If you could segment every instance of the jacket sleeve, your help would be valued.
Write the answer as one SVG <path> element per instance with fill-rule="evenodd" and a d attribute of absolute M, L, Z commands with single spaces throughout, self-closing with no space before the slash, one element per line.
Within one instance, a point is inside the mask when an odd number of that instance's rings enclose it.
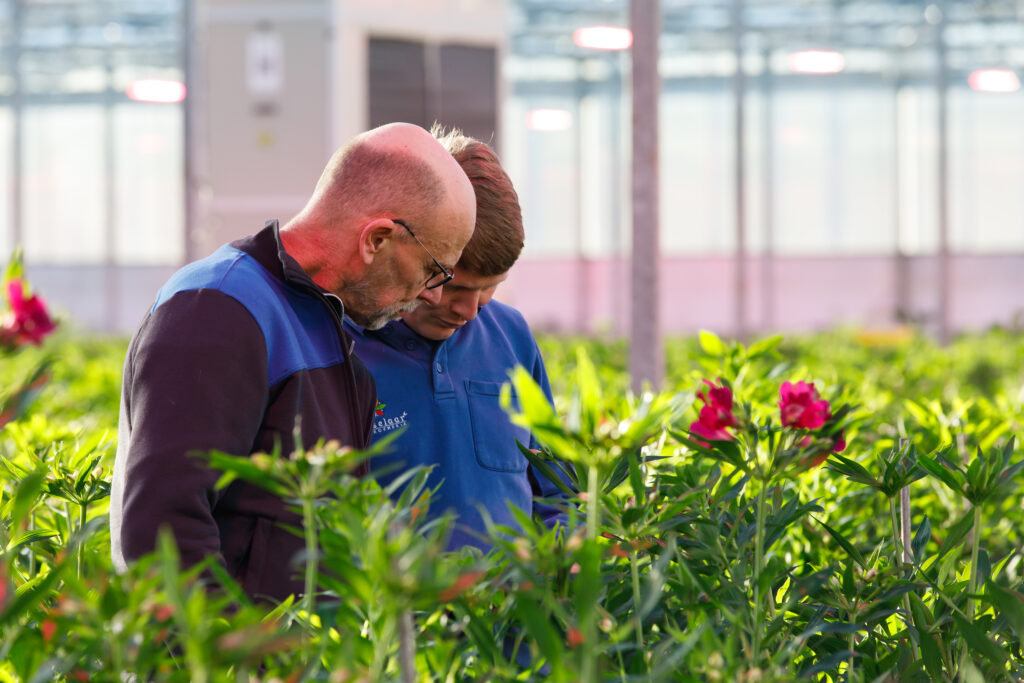
<path fill-rule="evenodd" d="M 529 470 L 529 477 L 535 496 L 539 498 L 568 500 L 568 496 L 556 485 L 530 465 Z M 558 506 L 534 502 L 534 511 L 550 529 L 560 522 L 564 526 L 567 522 L 567 515 L 562 511 L 563 505 Z M 535 359 L 531 372 L 533 378 L 543 390 L 549 402 L 554 405 L 552 393 L 544 362 L 539 350 L 534 342 Z M 530 447 L 534 449 L 541 448 L 535 437 L 532 433 Z M 561 463 L 566 469 L 572 466 L 568 463 Z M 563 477 L 564 481 L 571 486 L 571 482 Z"/>
<path fill-rule="evenodd" d="M 209 555 L 221 556 L 220 536 L 213 512 L 219 496 L 214 487 L 219 475 L 192 453 L 215 449 L 235 455 L 248 455 L 257 439 L 268 396 L 267 348 L 260 327 L 242 304 L 220 291 L 204 289 L 178 293 L 157 308 L 142 325 L 129 350 L 122 392 L 130 442 L 120 446 L 118 457 L 124 457 L 121 500 L 111 500 L 120 510 L 120 544 L 125 561 L 137 558 L 153 550 L 159 529 L 165 526 L 174 534 L 184 566 L 193 565 Z"/>

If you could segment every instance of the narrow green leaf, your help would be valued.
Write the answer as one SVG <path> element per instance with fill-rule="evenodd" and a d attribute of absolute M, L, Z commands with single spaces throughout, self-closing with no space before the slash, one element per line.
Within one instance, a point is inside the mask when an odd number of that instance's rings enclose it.
<path fill-rule="evenodd" d="M 625 458 L 629 468 L 629 478 L 635 501 L 638 506 L 643 505 L 646 499 L 643 478 L 640 468 L 639 462 L 640 452 L 638 451 L 634 453 L 626 453 Z"/>
<path fill-rule="evenodd" d="M 919 465 L 934 477 L 938 479 L 959 496 L 965 495 L 963 487 L 966 482 L 963 474 L 959 472 L 954 472 L 944 465 L 924 454 L 919 454 L 918 459 Z"/>
<path fill-rule="evenodd" d="M 977 625 L 970 623 L 956 614 L 952 615 L 958 631 L 962 635 L 970 650 L 984 656 L 998 666 L 1003 666 L 1009 654 L 989 639 L 985 631 Z"/>
<path fill-rule="evenodd" d="M 931 524 L 927 514 L 923 519 L 914 536 L 911 542 L 911 551 L 913 556 L 917 559 L 918 563 L 924 562 L 923 551 L 927 543 L 931 537 Z"/>
<path fill-rule="evenodd" d="M 913 622 L 918 634 L 918 639 L 925 668 L 932 680 L 943 680 L 942 656 L 938 646 L 929 630 L 931 625 L 926 606 L 916 592 L 909 594 Z"/>
<path fill-rule="evenodd" d="M 848 661 L 851 656 L 858 659 L 861 655 L 854 651 L 842 650 L 833 653 L 826 657 L 820 659 L 813 665 L 799 671 L 799 677 L 807 679 L 817 679 L 818 674 L 828 671 L 837 667 L 844 662 Z"/>
<path fill-rule="evenodd" d="M 6 552 L 13 552 L 26 545 L 48 538 L 60 536 L 58 531 L 50 529 L 33 529 L 17 536 L 11 540 Z"/>
<path fill-rule="evenodd" d="M 516 612 L 541 652 L 549 661 L 555 670 L 560 669 L 563 650 L 562 639 L 551 623 L 548 616 L 542 612 L 537 602 L 526 594 L 521 594 L 515 605 Z"/>
<path fill-rule="evenodd" d="M 747 351 L 747 357 L 752 359 L 773 351 L 779 346 L 783 339 L 783 335 L 775 335 L 753 343 L 750 345 Z"/>
<path fill-rule="evenodd" d="M 1024 637 L 1024 595 L 1016 591 L 1003 587 L 990 580 L 986 585 L 986 601 L 999 613 L 1005 616 L 1013 626 L 1019 638 Z"/>
<path fill-rule="evenodd" d="M 580 616 L 581 621 L 594 611 L 601 588 L 601 547 L 597 541 L 592 539 L 586 539 L 582 547 L 576 555 L 580 570 L 577 576 L 576 605 L 577 612 Z"/>
<path fill-rule="evenodd" d="M 974 519 L 973 510 L 968 510 L 949 530 L 946 536 L 942 541 L 939 552 L 936 558 L 936 562 L 939 561 L 958 546 L 965 538 L 973 526 Z"/>
<path fill-rule="evenodd" d="M 45 478 L 45 470 L 39 469 L 30 473 L 18 483 L 11 505 L 11 529 L 18 530 L 37 503 Z"/>
<path fill-rule="evenodd" d="M 548 461 L 521 443 L 517 439 L 516 443 L 521 452 L 533 468 L 557 487 L 564 493 L 569 496 L 574 496 L 576 492 L 555 470 Z"/>
<path fill-rule="evenodd" d="M 820 520 L 812 516 L 813 519 L 826 530 L 829 534 L 846 552 L 857 564 L 863 568 L 867 567 L 862 554 L 839 532 Z"/>

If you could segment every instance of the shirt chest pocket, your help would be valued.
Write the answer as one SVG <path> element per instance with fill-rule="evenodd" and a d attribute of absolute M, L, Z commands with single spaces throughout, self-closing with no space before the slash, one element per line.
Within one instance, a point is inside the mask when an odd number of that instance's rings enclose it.
<path fill-rule="evenodd" d="M 513 424 L 508 415 L 501 407 L 500 398 L 502 383 L 467 380 L 466 384 L 475 455 L 479 465 L 486 469 L 501 472 L 521 473 L 526 471 L 529 462 L 520 452 L 516 444 L 516 440 L 526 446 L 530 444 L 530 435 L 526 429 Z"/>

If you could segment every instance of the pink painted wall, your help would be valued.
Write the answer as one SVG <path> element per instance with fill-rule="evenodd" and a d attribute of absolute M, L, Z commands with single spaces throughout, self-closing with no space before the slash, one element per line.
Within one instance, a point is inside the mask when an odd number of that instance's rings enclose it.
<path fill-rule="evenodd" d="M 758 259 L 748 260 L 747 297 L 748 325 L 754 330 L 807 331 L 844 324 L 875 328 L 896 325 L 899 303 L 897 266 L 893 257 L 852 257 L 776 258 L 773 264 L 774 294 L 771 304 L 766 303 L 764 269 Z M 522 259 L 499 290 L 497 298 L 520 309 L 537 330 L 559 332 L 601 332 L 626 335 L 629 324 L 629 262 L 621 260 Z M 691 333 L 704 327 L 726 335 L 736 333 L 734 261 L 730 257 L 672 258 L 662 260 L 660 280 L 662 288 L 660 307 L 663 329 L 668 333 Z M 1024 254 L 1012 255 L 958 255 L 952 261 L 950 320 L 955 330 L 979 329 L 995 324 L 1020 323 L 1024 317 Z M 911 318 L 933 329 L 939 314 L 938 262 L 934 257 L 907 258 L 905 309 Z"/>

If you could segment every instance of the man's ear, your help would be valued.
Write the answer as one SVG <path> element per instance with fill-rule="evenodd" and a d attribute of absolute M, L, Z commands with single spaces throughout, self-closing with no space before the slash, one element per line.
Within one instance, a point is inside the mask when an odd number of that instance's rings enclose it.
<path fill-rule="evenodd" d="M 382 217 L 371 220 L 364 225 L 359 234 L 359 251 L 360 257 L 364 264 L 368 265 L 388 247 L 395 238 L 395 232 L 396 224 L 390 219 Z"/>

